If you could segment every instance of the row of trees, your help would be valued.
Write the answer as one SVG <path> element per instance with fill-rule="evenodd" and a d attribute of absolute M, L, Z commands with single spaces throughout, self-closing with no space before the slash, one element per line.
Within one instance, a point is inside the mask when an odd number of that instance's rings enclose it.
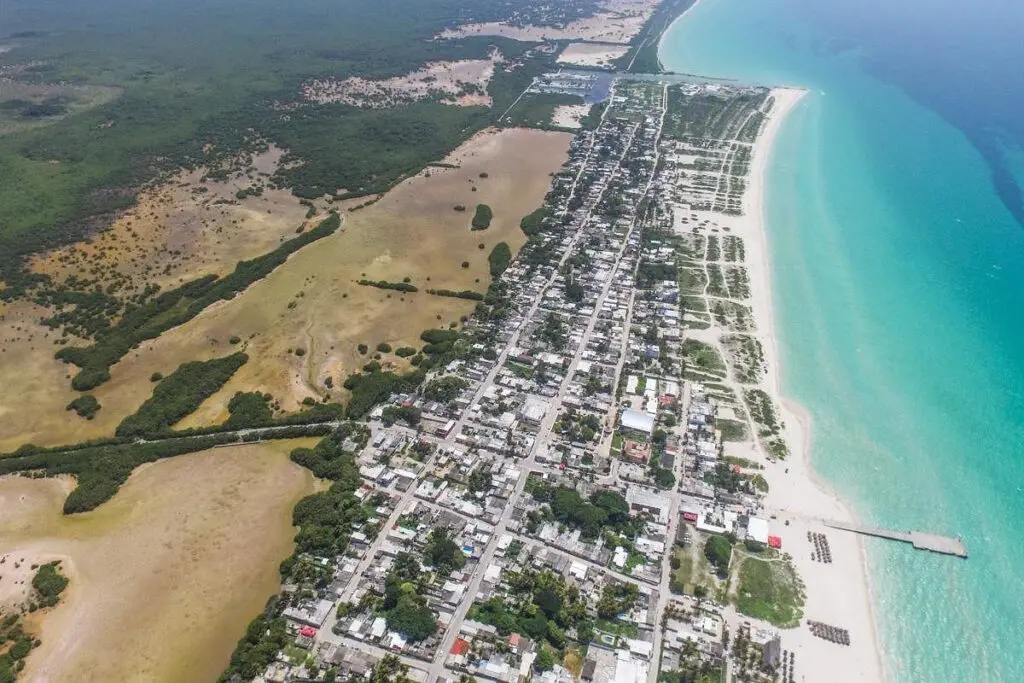
<path fill-rule="evenodd" d="M 173 425 L 196 410 L 206 399 L 218 391 L 249 358 L 245 353 L 238 352 L 228 356 L 207 361 L 195 361 L 182 364 L 173 373 L 159 381 L 150 398 L 145 401 L 135 413 L 126 417 L 115 430 L 115 436 L 131 438 L 159 436 L 168 433 Z"/>

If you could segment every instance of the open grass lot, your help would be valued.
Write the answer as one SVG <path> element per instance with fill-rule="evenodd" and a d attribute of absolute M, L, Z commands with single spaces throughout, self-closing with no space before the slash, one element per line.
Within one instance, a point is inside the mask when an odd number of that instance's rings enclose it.
<path fill-rule="evenodd" d="M 64 601 L 42 621 L 42 646 L 29 657 L 24 680 L 166 682 L 212 680 L 221 672 L 246 625 L 278 587 L 278 565 L 292 548 L 291 510 L 296 501 L 317 487 L 311 473 L 288 460 L 289 449 L 314 442 L 298 440 L 218 449 L 175 458 L 139 468 L 111 501 L 93 512 L 67 517 L 60 510 L 72 482 L 60 479 L 0 478 L 0 505 L 4 511 L 4 523 L 0 530 L 0 556 L 62 558 L 71 582 Z"/>
<path fill-rule="evenodd" d="M 753 557 L 745 557 L 739 568 L 739 584 L 736 590 L 736 601 L 739 612 L 745 615 L 761 619 L 784 628 L 793 628 L 798 624 L 801 617 L 804 598 L 803 588 L 793 568 L 788 562 L 778 559 L 766 560 Z"/>

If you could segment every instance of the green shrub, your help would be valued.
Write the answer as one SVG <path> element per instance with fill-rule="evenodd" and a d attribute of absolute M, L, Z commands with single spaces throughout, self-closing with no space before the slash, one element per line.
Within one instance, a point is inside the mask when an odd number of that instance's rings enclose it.
<path fill-rule="evenodd" d="M 547 210 L 543 207 L 532 212 L 521 219 L 520 227 L 524 233 L 529 237 L 540 233 L 544 219 L 547 215 Z"/>
<path fill-rule="evenodd" d="M 90 394 L 85 394 L 75 399 L 68 404 L 66 410 L 73 410 L 80 416 L 90 420 L 94 417 L 96 413 L 101 407 L 97 399 Z"/>
<path fill-rule="evenodd" d="M 509 245 L 505 242 L 500 242 L 492 250 L 488 258 L 491 276 L 496 279 L 502 275 L 512 261 L 512 253 Z"/>
<path fill-rule="evenodd" d="M 485 204 L 478 204 L 471 222 L 471 230 L 485 230 L 490 226 L 493 216 L 493 212 L 489 206 Z"/>

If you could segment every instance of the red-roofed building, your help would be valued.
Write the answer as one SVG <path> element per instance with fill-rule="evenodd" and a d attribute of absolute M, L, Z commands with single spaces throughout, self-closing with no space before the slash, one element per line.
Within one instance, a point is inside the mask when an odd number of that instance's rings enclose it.
<path fill-rule="evenodd" d="M 777 536 L 773 536 L 769 535 L 768 538 L 768 546 L 772 548 L 779 549 L 782 547 L 782 542 L 781 538 Z"/>
<path fill-rule="evenodd" d="M 317 633 L 317 629 L 311 626 L 307 625 L 300 628 L 300 636 L 307 638 L 311 638 L 315 637 Z"/>
<path fill-rule="evenodd" d="M 519 647 L 521 642 L 521 638 L 520 634 L 516 633 L 512 633 L 509 637 L 508 644 L 512 652 L 518 654 Z"/>
<path fill-rule="evenodd" d="M 469 641 L 460 638 L 455 641 L 451 650 L 451 654 L 456 655 L 465 655 L 469 651 L 470 645 Z"/>

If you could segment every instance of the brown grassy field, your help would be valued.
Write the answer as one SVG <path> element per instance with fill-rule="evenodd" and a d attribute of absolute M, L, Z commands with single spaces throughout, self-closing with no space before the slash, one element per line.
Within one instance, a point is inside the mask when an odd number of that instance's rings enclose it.
<path fill-rule="evenodd" d="M 86 421 L 63 409 L 75 395 L 67 384 L 72 368 L 53 360 L 53 338 L 42 340 L 47 331 L 32 321 L 39 313 L 14 306 L 0 323 L 0 382 L 9 390 L 0 394 L 0 451 L 13 449 L 27 441 L 47 446 L 111 434 L 117 423 L 150 395 L 152 372 L 169 373 L 183 362 L 225 355 L 238 349 L 227 341 L 238 334 L 251 358 L 221 392 L 210 399 L 184 425 L 207 424 L 224 416 L 227 400 L 238 390 L 259 390 L 273 394 L 286 410 L 296 409 L 303 398 L 327 395 L 324 381 L 329 374 L 338 387 L 347 375 L 369 360 L 355 350 L 360 343 L 420 346 L 420 331 L 454 322 L 473 311 L 473 301 L 427 295 L 426 288 L 486 290 L 490 278 L 487 257 L 496 242 L 505 241 L 516 251 L 526 241 L 518 226 L 520 218 L 540 206 L 550 183 L 550 177 L 565 161 L 571 135 L 522 129 L 483 132 L 461 146 L 446 161 L 460 168 L 431 168 L 405 181 L 368 208 L 344 214 L 342 230 L 293 255 L 284 265 L 234 299 L 212 306 L 192 321 L 142 345 L 112 369 L 112 379 L 92 392 L 103 406 L 93 421 Z M 408 276 L 422 291 L 409 295 L 356 285 L 357 279 L 399 281 Z M 489 204 L 495 216 L 488 230 L 470 232 L 469 223 L 477 203 Z M 468 207 L 464 213 L 452 210 L 457 203 Z"/>
<path fill-rule="evenodd" d="M 295 502 L 319 486 L 309 472 L 288 461 L 288 450 L 313 440 L 227 447 L 161 461 L 138 469 L 112 500 L 93 512 L 66 518 L 60 508 L 71 483 L 66 480 L 36 480 L 13 476 L 0 478 L 0 507 L 4 512 L 0 535 L 0 556 L 8 558 L 0 568 L 0 587 L 13 578 L 13 564 L 59 559 L 72 581 L 62 603 L 32 626 L 41 628 L 42 646 L 31 654 L 22 681 L 127 681 L 161 683 L 214 680 L 224 667 L 244 629 L 278 587 L 277 565 L 290 553 L 294 532 L 289 519 Z"/>
<path fill-rule="evenodd" d="M 283 152 L 271 147 L 264 153 L 252 157 L 246 171 L 233 173 L 229 179 L 222 181 L 204 179 L 205 169 L 180 173 L 164 184 L 141 192 L 136 206 L 120 216 L 105 230 L 90 240 L 51 251 L 34 259 L 29 266 L 33 271 L 48 274 L 61 281 L 72 275 L 99 279 L 104 286 L 117 281 L 126 281 L 125 291 L 135 292 L 154 282 L 166 290 L 205 274 L 224 274 L 231 271 L 238 261 L 255 257 L 272 250 L 283 240 L 294 236 L 295 230 L 305 223 L 306 208 L 289 191 L 264 188 L 262 195 L 237 199 L 236 192 L 261 184 L 276 170 Z"/>

